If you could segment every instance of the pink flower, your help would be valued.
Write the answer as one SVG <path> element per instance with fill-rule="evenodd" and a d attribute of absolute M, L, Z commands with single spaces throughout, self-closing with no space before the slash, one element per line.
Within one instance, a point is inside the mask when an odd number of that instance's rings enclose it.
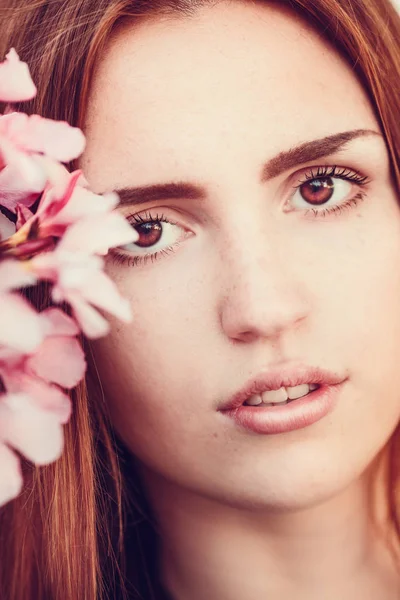
<path fill-rule="evenodd" d="M 81 130 L 70 126 L 66 123 L 43 118 L 37 115 L 29 115 L 16 112 L 0 116 L 0 203 L 14 213 L 18 202 L 30 207 L 46 187 L 46 183 L 53 177 L 59 167 L 55 161 L 67 162 L 79 156 L 85 147 L 85 138 Z"/>
<path fill-rule="evenodd" d="M 63 449 L 63 438 L 62 421 L 55 412 L 47 411 L 36 404 L 29 395 L 23 394 L 8 394 L 0 396 L 0 507 L 20 494 L 23 482 L 19 460 L 13 449 L 19 452 L 37 465 L 46 465 L 59 458 Z"/>
<path fill-rule="evenodd" d="M 27 458 L 36 464 L 41 465 L 49 464 L 60 457 L 63 447 L 63 435 L 62 426 L 58 417 L 53 413 L 42 409 L 33 402 L 29 395 L 23 394 L 9 394 L 2 397 L 0 403 L 0 443 L 4 443 L 20 452 Z"/>
<path fill-rule="evenodd" d="M 0 100 L 4 102 L 9 102 L 26 101 L 32 99 L 36 94 L 37 90 L 30 76 L 29 69 L 26 63 L 22 62 L 13 47 L 6 56 L 6 60 L 0 64 Z"/>
<path fill-rule="evenodd" d="M 0 293 L 0 303 L 1 307 L 0 316 L 0 360 L 6 351 L 11 352 L 33 352 L 39 345 L 43 338 L 43 333 L 42 324 L 37 313 L 23 297 L 17 293 Z"/>
<path fill-rule="evenodd" d="M 76 323 L 59 309 L 49 308 L 38 315 L 45 337 L 35 352 L 28 355 L 11 351 L 0 353 L 0 377 L 8 393 L 0 395 L 0 506 L 19 495 L 22 485 L 22 479 L 19 460 L 12 450 L 13 448 L 38 465 L 48 464 L 60 457 L 63 447 L 63 436 L 62 425 L 68 421 L 71 411 L 70 399 L 57 385 L 72 389 L 82 378 L 86 367 L 83 353 L 78 341 L 73 337 L 80 333 Z"/>
<path fill-rule="evenodd" d="M 17 150 L 30 154 L 43 154 L 54 160 L 66 163 L 78 157 L 83 151 L 85 147 L 85 136 L 79 128 L 73 127 L 64 121 L 57 121 L 44 118 L 38 115 L 28 115 L 24 113 L 13 112 L 4 115 L 0 117 L 0 136 L 12 143 Z"/>
<path fill-rule="evenodd" d="M 23 203 L 27 206 L 31 206 L 42 192 L 47 182 L 47 176 L 45 171 L 42 166 L 35 161 L 31 156 L 18 150 L 4 138 L 0 137 L 0 204 L 12 212 L 15 212 L 16 203 Z"/>
<path fill-rule="evenodd" d="M 17 261 L 10 259 L 11 260 L 6 260 L 0 263 L 0 293 L 9 291 L 34 284 L 38 280 L 31 270 L 24 265 Z"/>
<path fill-rule="evenodd" d="M 98 214 L 109 213 L 118 203 L 118 196 L 112 193 L 103 195 L 93 193 L 88 187 L 81 171 L 68 172 L 62 165 L 58 165 L 57 170 L 53 169 L 51 176 L 51 181 L 47 184 L 34 216 L 25 224 L 25 230 L 31 227 L 32 223 L 37 223 L 37 229 L 41 238 L 49 236 L 61 237 L 69 226 L 86 217 L 92 217 Z"/>
<path fill-rule="evenodd" d="M 78 322 L 84 334 L 91 338 L 101 337 L 109 331 L 109 323 L 95 308 L 104 310 L 118 317 L 125 322 L 129 322 L 131 317 L 129 302 L 121 297 L 115 284 L 103 271 L 103 260 L 99 257 L 80 252 L 64 250 L 61 244 L 55 251 L 41 254 L 31 261 L 35 274 L 42 279 L 53 281 L 52 297 L 55 302 L 68 302 L 72 308 L 74 316 Z"/>
<path fill-rule="evenodd" d="M 11 292 L 11 290 L 24 286 L 31 285 L 36 282 L 36 277 L 33 272 L 28 272 L 21 263 L 13 260 L 8 260 L 0 263 L 0 360 L 8 347 L 9 351 L 28 352 L 33 352 L 41 342 L 44 335 L 42 322 L 38 314 L 20 294 Z"/>
<path fill-rule="evenodd" d="M 94 193 L 87 187 L 87 183 L 80 170 L 69 173 L 61 164 L 54 168 L 55 162 L 48 170 L 50 177 L 34 215 L 24 204 L 18 204 L 14 207 L 17 213 L 17 226 L 18 234 L 14 237 L 23 252 L 22 243 L 29 239 L 31 243 L 37 240 L 44 241 L 47 237 L 54 247 L 54 239 L 67 235 L 71 245 L 74 236 L 73 246 L 77 248 L 77 240 L 82 237 L 79 246 L 86 240 L 86 251 L 105 254 L 111 246 L 128 243 L 138 239 L 138 234 L 126 221 L 121 215 L 111 210 L 117 206 L 119 199 L 117 194 L 111 193 L 102 195 Z M 96 240 L 90 244 L 96 250 L 88 250 L 89 235 Z M 104 243 L 99 242 L 101 236 Z"/>
<path fill-rule="evenodd" d="M 111 248 L 137 241 L 139 234 L 118 211 L 113 211 L 109 213 L 93 215 L 78 221 L 73 225 L 68 228 L 57 247 L 57 249 L 63 252 L 80 252 L 90 254 L 95 254 L 106 255 Z"/>
<path fill-rule="evenodd" d="M 17 457 L 12 450 L 1 442 L 0 443 L 0 471 L 1 475 L 0 480 L 0 507 L 19 495 L 23 483 L 19 459 Z"/>
<path fill-rule="evenodd" d="M 79 329 L 74 321 L 60 310 L 55 308 L 51 308 L 41 312 L 38 316 L 41 322 L 44 338 L 40 345 L 32 353 L 13 352 L 9 350 L 2 353 L 0 348 L 0 376 L 7 391 L 11 393 L 23 393 L 29 396 L 39 408 L 56 413 L 63 424 L 70 418 L 70 399 L 58 386 L 69 389 L 75 387 L 84 376 L 86 364 L 81 346 L 75 336 L 79 334 Z"/>
<path fill-rule="evenodd" d="M 60 456 L 63 446 L 63 426 L 71 415 L 71 401 L 66 391 L 76 386 L 85 375 L 86 362 L 78 337 L 81 331 L 90 338 L 100 337 L 109 331 L 109 325 L 102 313 L 107 312 L 127 322 L 131 318 L 129 302 L 121 297 L 116 285 L 104 272 L 104 258 L 110 248 L 137 241 L 139 235 L 115 209 L 119 198 L 115 193 L 100 195 L 92 192 L 81 171 L 69 173 L 63 164 L 77 158 L 85 148 L 85 138 L 82 131 L 65 123 L 17 112 L 8 107 L 5 114 L 0 116 L 0 205 L 16 216 L 11 219 L 0 213 L 0 506 L 19 494 L 22 486 L 22 475 L 17 452 L 39 465 L 51 463 Z M 27 65 L 20 60 L 13 48 L 0 66 L 0 100 L 12 102 L 32 99 L 36 93 Z M 50 308 L 38 313 L 17 290 L 42 281 L 52 283 L 51 294 L 54 302 L 70 304 L 75 320 L 57 308 Z"/>
<path fill-rule="evenodd" d="M 0 370 L 0 374 L 4 383 L 7 392 L 15 394 L 26 394 L 37 407 L 55 415 L 60 423 L 67 423 L 71 414 L 71 402 L 69 396 L 62 391 L 58 386 L 48 383 L 32 374 L 24 370 L 24 363 L 22 363 L 19 368 L 12 369 L 11 367 L 4 369 L 4 365 Z"/>
<path fill-rule="evenodd" d="M 0 212 L 0 241 L 6 239 L 15 233 L 16 229 L 16 225 L 12 222 L 4 215 Z"/>
<path fill-rule="evenodd" d="M 84 376 L 86 364 L 81 346 L 76 338 L 80 331 L 75 321 L 59 309 L 51 308 L 40 313 L 40 318 L 47 321 L 46 336 L 42 343 L 32 356 L 28 357 L 26 361 L 26 369 L 47 382 L 52 382 L 68 389 L 75 387 Z"/>

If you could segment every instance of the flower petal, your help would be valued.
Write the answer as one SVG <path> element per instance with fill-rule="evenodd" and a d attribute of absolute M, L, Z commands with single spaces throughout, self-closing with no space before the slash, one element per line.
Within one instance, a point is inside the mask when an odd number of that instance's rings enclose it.
<path fill-rule="evenodd" d="M 68 162 L 81 155 L 85 147 L 85 137 L 83 133 L 79 128 L 70 126 L 66 121 L 58 121 L 44 118 L 39 115 L 28 115 L 24 113 L 14 112 L 1 117 L 0 126 L 0 134 L 6 137 L 21 150 L 30 153 L 39 153 L 61 162 Z"/>
<path fill-rule="evenodd" d="M 26 268 L 24 266 L 21 262 L 10 259 L 11 260 L 6 260 L 0 263 L 0 293 L 19 288 L 35 284 L 37 279 L 33 271 Z"/>
<path fill-rule="evenodd" d="M 1 308 L 0 315 L 0 346 L 5 346 L 22 353 L 30 353 L 35 351 L 43 339 L 43 331 L 41 322 L 38 313 L 18 294 L 9 294 L 5 293 L 0 295 L 0 304 Z"/>
<path fill-rule="evenodd" d="M 129 302 L 121 296 L 115 283 L 101 270 L 93 272 L 80 288 L 80 292 L 82 296 L 87 302 L 112 314 L 126 322 L 131 322 L 131 311 Z"/>
<path fill-rule="evenodd" d="M 6 56 L 6 60 L 0 64 L 0 100 L 4 102 L 11 102 L 26 101 L 31 99 L 36 96 L 37 90 L 31 78 L 27 64 L 21 61 L 16 51 L 13 47 Z"/>
<path fill-rule="evenodd" d="M 64 224 L 69 225 L 86 217 L 92 217 L 99 213 L 103 213 L 111 211 L 116 205 L 118 201 L 116 195 L 110 194 L 100 195 L 76 184 L 68 201 L 58 213 L 53 217 L 48 219 L 48 222 L 54 224 Z"/>
<path fill-rule="evenodd" d="M 109 248 L 137 241 L 139 237 L 139 235 L 121 214 L 114 210 L 113 212 L 83 219 L 77 222 L 68 229 L 60 242 L 60 249 L 71 251 L 71 250 L 92 253 L 107 254 Z"/>
<path fill-rule="evenodd" d="M 0 437 L 0 471 L 1 475 L 0 480 L 0 506 L 2 506 L 11 500 L 17 497 L 21 491 L 23 482 L 21 471 L 20 462 L 15 453 L 2 443 Z M 0 405 L 2 400 L 0 396 Z"/>
<path fill-rule="evenodd" d="M 60 457 L 63 447 L 63 431 L 59 421 L 55 415 L 37 407 L 27 394 L 8 394 L 0 403 L 0 437 L 6 442 L 36 464 L 41 465 L 49 464 Z"/>
<path fill-rule="evenodd" d="M 85 300 L 81 298 L 79 294 L 75 292 L 67 295 L 66 299 L 70 304 L 73 310 L 75 318 L 76 318 L 83 332 L 87 337 L 92 339 L 101 337 L 107 334 L 110 330 L 110 326 L 107 320 L 101 316 L 99 312 L 88 304 Z"/>
<path fill-rule="evenodd" d="M 16 225 L 0 212 L 0 241 L 8 238 L 15 233 L 16 229 Z"/>
<path fill-rule="evenodd" d="M 40 318 L 46 321 L 45 325 L 46 329 L 46 335 L 57 336 L 75 336 L 79 334 L 80 330 L 75 321 L 69 316 L 61 310 L 56 308 L 48 308 L 40 313 Z"/>
<path fill-rule="evenodd" d="M 24 394 L 30 397 L 37 407 L 53 414 L 60 423 L 65 423 L 69 420 L 71 413 L 71 400 L 61 389 L 54 385 L 49 384 L 37 377 L 22 370 L 15 369 L 8 371 L 2 372 L 3 379 L 7 392 L 14 394 Z"/>
<path fill-rule="evenodd" d="M 30 267 L 39 278 L 50 280 L 59 284 L 60 291 L 64 288 L 79 288 L 92 272 L 102 268 L 104 260 L 99 257 L 77 252 L 64 252 L 59 246 L 55 251 L 43 253 L 33 258 L 30 262 Z M 57 293 L 56 291 L 53 295 L 56 302 L 61 302 L 63 298 L 62 292 L 60 297 L 56 299 Z"/>
<path fill-rule="evenodd" d="M 45 339 L 33 355 L 27 359 L 27 365 L 29 369 L 40 378 L 48 382 L 52 382 L 69 389 L 75 387 L 82 379 L 85 373 L 86 368 L 86 364 L 83 351 L 78 341 L 74 338 L 62 336 L 64 337 L 50 337 Z"/>
<path fill-rule="evenodd" d="M 12 212 L 15 212 L 18 202 L 27 206 L 32 205 L 45 188 L 47 176 L 41 165 L 31 158 L 28 154 L 18 151 L 14 148 L 0 136 L 0 161 L 6 165 L 0 171 L 0 204 Z"/>
<path fill-rule="evenodd" d="M 26 205 L 17 203 L 15 210 L 17 217 L 17 219 L 15 229 L 16 230 L 18 231 L 26 222 L 31 220 L 34 218 L 34 214 Z"/>

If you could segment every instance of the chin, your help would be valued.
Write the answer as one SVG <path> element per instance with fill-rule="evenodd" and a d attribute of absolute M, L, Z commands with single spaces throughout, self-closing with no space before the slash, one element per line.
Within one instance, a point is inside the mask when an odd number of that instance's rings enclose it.
<path fill-rule="evenodd" d="M 359 471 L 338 470 L 338 462 L 334 467 L 329 469 L 329 465 L 294 465 L 279 472 L 273 472 L 264 465 L 264 469 L 259 467 L 241 476 L 236 470 L 236 476 L 224 480 L 231 482 L 230 489 L 225 486 L 221 490 L 221 481 L 217 489 L 210 490 L 214 498 L 223 503 L 238 509 L 257 511 L 288 512 L 304 510 L 329 501 L 345 493 L 360 481 Z"/>

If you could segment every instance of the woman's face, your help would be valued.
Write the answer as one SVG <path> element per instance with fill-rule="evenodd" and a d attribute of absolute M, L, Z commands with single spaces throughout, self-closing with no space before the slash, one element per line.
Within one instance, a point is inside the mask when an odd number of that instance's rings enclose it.
<path fill-rule="evenodd" d="M 400 216 L 385 143 L 368 100 L 348 65 L 300 19 L 280 9 L 242 2 L 224 3 L 202 9 L 192 19 L 150 21 L 120 30 L 111 40 L 95 74 L 86 127 L 88 144 L 81 165 L 95 191 L 184 182 L 202 189 L 196 194 L 155 192 L 134 204 L 126 193 L 122 212 L 136 225 L 134 218 L 154 223 L 139 227 L 140 241 L 120 250 L 126 260 L 110 255 L 106 267 L 132 306 L 133 320 L 129 326 L 113 320 L 111 335 L 95 343 L 95 357 L 117 430 L 149 474 L 161 475 L 169 483 L 235 506 L 272 507 L 305 506 L 333 495 L 358 478 L 392 434 L 400 415 Z M 313 425 L 285 433 L 264 435 L 241 428 L 218 409 L 251 378 L 288 361 L 335 371 L 346 378 L 333 411 Z M 274 157 L 305 142 L 360 129 L 377 132 L 360 136 L 335 149 L 320 143 L 318 155 L 304 152 L 281 171 Z"/>

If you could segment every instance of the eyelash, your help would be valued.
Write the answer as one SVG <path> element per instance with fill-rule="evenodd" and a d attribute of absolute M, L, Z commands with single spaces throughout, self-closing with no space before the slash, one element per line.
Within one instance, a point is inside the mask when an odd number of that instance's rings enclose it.
<path fill-rule="evenodd" d="M 331 167 L 318 167 L 316 174 L 312 168 L 304 175 L 304 179 L 297 185 L 292 188 L 296 190 L 306 183 L 318 179 L 322 179 L 328 177 L 332 177 L 354 182 L 360 187 L 366 186 L 369 182 L 367 176 L 363 176 L 356 172 L 349 169 L 343 168 L 340 171 L 336 165 Z M 141 256 L 130 256 L 120 253 L 115 249 L 111 251 L 113 262 L 117 264 L 126 264 L 129 266 L 135 266 L 141 264 L 147 264 L 148 261 L 155 262 L 160 258 L 174 252 L 176 247 L 182 242 L 177 242 L 160 251 Z M 358 205 L 361 201 L 365 199 L 366 194 L 361 189 L 356 196 L 341 204 L 325 209 L 317 210 L 314 208 L 305 211 L 306 216 L 311 212 L 314 217 L 324 217 L 329 214 L 339 215 L 343 211 L 350 209 Z M 170 218 L 158 213 L 155 215 L 147 211 L 145 215 L 133 215 L 129 217 L 132 223 L 139 224 L 156 222 L 159 223 L 165 222 L 179 227 L 180 225 Z"/>

